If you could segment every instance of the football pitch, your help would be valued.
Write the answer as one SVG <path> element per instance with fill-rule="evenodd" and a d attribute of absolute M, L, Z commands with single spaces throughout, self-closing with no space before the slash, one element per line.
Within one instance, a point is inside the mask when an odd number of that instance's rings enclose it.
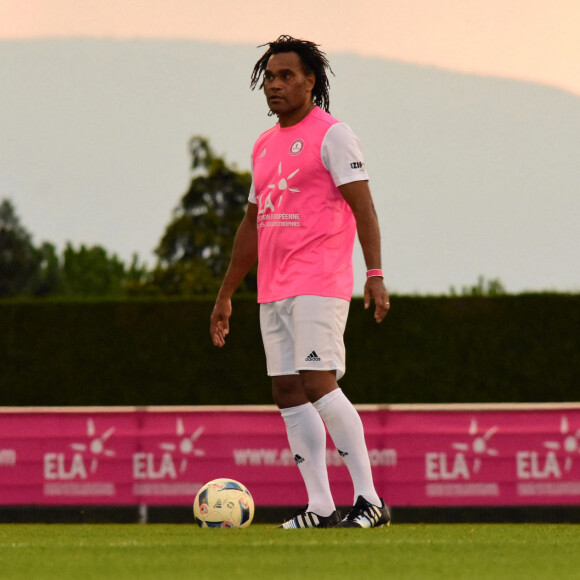
<path fill-rule="evenodd" d="M 5 580 L 22 579 L 149 579 L 222 578 L 275 579 L 279 578 L 322 579 L 329 578 L 488 579 L 567 579 L 580 578 L 580 525 L 550 524 L 401 524 L 379 529 L 280 530 L 264 524 L 255 524 L 247 529 L 204 529 L 182 524 L 4 524 L 0 528 L 0 577 Z"/>

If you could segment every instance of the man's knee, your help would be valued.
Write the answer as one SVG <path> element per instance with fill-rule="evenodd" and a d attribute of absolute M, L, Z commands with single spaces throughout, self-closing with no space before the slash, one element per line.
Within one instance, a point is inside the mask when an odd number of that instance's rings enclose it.
<path fill-rule="evenodd" d="M 303 382 L 300 375 L 284 375 L 280 376 L 276 376 L 272 378 L 272 392 L 274 401 L 279 408 L 287 408 L 301 405 L 309 402 L 304 390 Z"/>
<path fill-rule="evenodd" d="M 300 371 L 300 375 L 303 384 L 303 388 L 307 399 L 313 403 L 315 402 L 327 394 L 338 388 L 335 371 Z"/>

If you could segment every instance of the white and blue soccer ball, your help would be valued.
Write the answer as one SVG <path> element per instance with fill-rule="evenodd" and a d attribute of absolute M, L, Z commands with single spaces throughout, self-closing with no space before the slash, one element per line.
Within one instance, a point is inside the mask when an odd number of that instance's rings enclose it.
<path fill-rule="evenodd" d="M 200 527 L 221 528 L 246 528 L 251 524 L 254 514 L 254 502 L 249 490 L 240 482 L 227 478 L 219 478 L 206 483 L 197 493 L 193 506 L 194 520 Z"/>

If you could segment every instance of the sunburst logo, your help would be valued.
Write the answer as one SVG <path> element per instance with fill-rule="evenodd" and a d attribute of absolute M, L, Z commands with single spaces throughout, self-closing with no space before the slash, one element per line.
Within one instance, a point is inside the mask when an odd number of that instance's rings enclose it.
<path fill-rule="evenodd" d="M 98 460 L 99 456 L 110 457 L 116 456 L 114 451 L 106 448 L 106 443 L 115 431 L 115 427 L 110 427 L 100 435 L 97 434 L 94 420 L 90 418 L 87 421 L 87 426 L 86 431 L 89 442 L 85 443 L 71 443 L 70 446 L 73 450 L 83 453 L 91 453 L 90 473 L 95 473 L 98 467 Z"/>
<path fill-rule="evenodd" d="M 544 447 L 551 450 L 556 451 L 563 450 L 566 454 L 564 466 L 565 471 L 570 471 L 573 464 L 573 456 L 580 453 L 580 428 L 574 433 L 571 432 L 569 422 L 566 416 L 562 416 L 560 424 L 560 433 L 562 437 L 560 441 L 548 441 L 544 442 Z"/>
<path fill-rule="evenodd" d="M 282 162 L 280 162 L 278 168 L 278 175 L 280 178 L 277 184 L 273 184 L 267 185 L 268 189 L 274 189 L 278 188 L 279 192 L 289 191 L 295 193 L 299 193 L 301 189 L 290 187 L 289 182 L 295 175 L 299 173 L 299 169 L 297 169 L 291 173 L 286 177 L 282 177 Z M 278 207 L 282 203 L 283 195 L 281 194 L 278 201 Z"/>
<path fill-rule="evenodd" d="M 497 450 L 489 447 L 489 442 L 493 436 L 498 430 L 497 426 L 492 427 L 483 433 L 480 433 L 477 420 L 472 418 L 468 432 L 471 437 L 471 441 L 467 442 L 455 442 L 451 446 L 458 451 L 465 452 L 471 452 L 475 455 L 473 467 L 473 472 L 478 473 L 481 467 L 482 462 L 481 457 L 486 456 L 496 456 L 499 454 Z"/>
<path fill-rule="evenodd" d="M 179 470 L 182 474 L 186 470 L 188 462 L 188 458 L 194 456 L 204 456 L 205 452 L 201 449 L 196 448 L 195 443 L 201 436 L 204 431 L 204 427 L 200 426 L 194 431 L 190 435 L 186 435 L 186 430 L 182 419 L 177 417 L 175 431 L 178 441 L 176 442 L 164 442 L 159 444 L 160 448 L 172 454 L 178 452 L 182 454 Z"/>

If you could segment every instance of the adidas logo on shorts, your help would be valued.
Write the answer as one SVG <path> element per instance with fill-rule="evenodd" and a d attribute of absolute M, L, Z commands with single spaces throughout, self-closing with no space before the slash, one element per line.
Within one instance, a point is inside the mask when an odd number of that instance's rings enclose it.
<path fill-rule="evenodd" d="M 312 351 L 305 359 L 306 362 L 318 362 L 322 360 L 320 359 L 315 351 Z"/>

